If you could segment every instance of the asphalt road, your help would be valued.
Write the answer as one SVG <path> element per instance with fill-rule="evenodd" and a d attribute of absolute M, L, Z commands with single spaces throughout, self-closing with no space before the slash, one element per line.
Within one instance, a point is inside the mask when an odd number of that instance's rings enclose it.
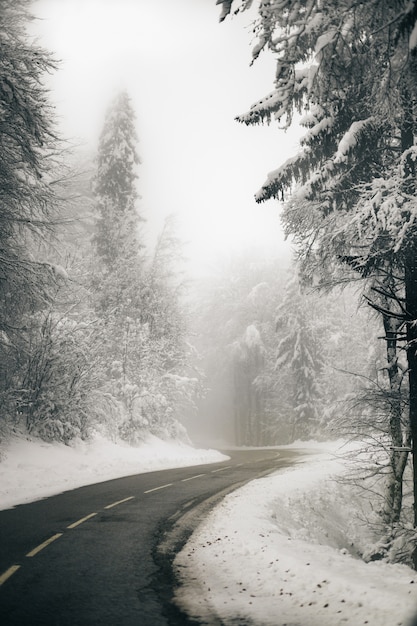
<path fill-rule="evenodd" d="M 172 559 L 199 522 L 224 494 L 246 482 L 274 470 L 288 466 L 301 456 L 301 452 L 261 449 L 229 452 L 230 461 L 136 475 L 80 488 L 49 498 L 0 512 L 0 625 L 5 626 L 183 626 L 193 624 L 170 603 L 174 582 L 171 569 Z"/>

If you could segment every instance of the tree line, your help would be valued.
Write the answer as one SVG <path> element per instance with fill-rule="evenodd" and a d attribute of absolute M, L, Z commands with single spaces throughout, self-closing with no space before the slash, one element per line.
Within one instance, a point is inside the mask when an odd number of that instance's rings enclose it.
<path fill-rule="evenodd" d="M 168 217 L 153 249 L 144 245 L 145 224 L 140 209 L 138 184 L 140 163 L 138 155 L 135 115 L 128 93 L 119 93 L 107 111 L 95 158 L 87 158 L 85 168 L 73 165 L 80 155 L 70 155 L 58 134 L 44 81 L 45 74 L 59 70 L 49 53 L 31 42 L 27 33 L 30 2 L 1 0 L 0 119 L 0 192 L 1 196 L 0 263 L 0 433 L 3 439 L 14 431 L 68 443 L 76 438 L 87 438 L 95 429 L 110 437 L 136 442 L 150 433 L 165 437 L 187 437 L 177 418 L 201 387 L 199 377 L 193 371 L 190 348 L 186 340 L 186 317 L 182 301 L 182 280 L 178 270 L 181 252 L 173 217 Z"/>
<path fill-rule="evenodd" d="M 385 349 L 386 385 L 374 393 L 374 406 L 384 407 L 385 427 L 379 437 L 380 450 L 387 450 L 384 461 L 386 486 L 383 516 L 389 527 L 402 520 L 404 474 L 411 453 L 414 491 L 413 526 L 417 526 L 417 244 L 415 220 L 416 208 L 417 61 L 417 3 L 403 0 L 385 3 L 376 0 L 360 3 L 350 0 L 260 2 L 253 29 L 257 41 L 253 51 L 253 60 L 268 49 L 276 59 L 274 89 L 236 119 L 248 125 L 275 121 L 288 128 L 297 113 L 305 130 L 300 151 L 271 173 L 257 194 L 258 203 L 274 197 L 284 202 L 282 220 L 286 232 L 297 243 L 301 281 L 326 290 L 341 284 L 361 284 L 363 298 L 379 317 Z M 230 14 L 247 10 L 252 3 L 242 0 L 219 0 L 222 21 Z M 375 437 L 376 426 L 368 428 L 368 434 Z"/>
<path fill-rule="evenodd" d="M 302 292 L 295 269 L 279 259 L 265 259 L 261 252 L 253 251 L 225 263 L 217 274 L 199 282 L 192 318 L 192 329 L 206 379 L 207 393 L 198 402 L 199 411 L 208 421 L 217 415 L 217 430 L 237 444 L 250 446 L 290 444 L 299 441 L 330 439 L 341 435 L 343 423 L 349 410 L 357 417 L 344 425 L 344 435 L 351 435 L 364 408 L 358 406 L 357 399 L 363 394 L 369 380 L 384 384 L 382 370 L 384 363 L 383 348 L 373 340 L 378 331 L 378 324 L 365 307 L 358 308 L 355 291 L 349 287 L 335 298 L 330 293 L 325 298 L 314 291 Z"/>

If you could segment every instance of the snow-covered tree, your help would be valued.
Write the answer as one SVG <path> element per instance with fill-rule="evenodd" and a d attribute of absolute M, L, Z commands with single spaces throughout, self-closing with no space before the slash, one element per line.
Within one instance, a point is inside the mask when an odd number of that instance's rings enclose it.
<path fill-rule="evenodd" d="M 52 180 L 55 166 L 53 154 L 57 146 L 53 125 L 53 116 L 44 84 L 44 76 L 56 67 L 48 52 L 31 43 L 26 31 L 30 16 L 28 12 L 29 4 L 26 0 L 0 0 L 1 21 L 0 36 L 1 51 L 0 62 L 0 264 L 0 413 L 1 419 L 16 418 L 15 390 L 21 388 L 23 373 L 27 364 L 26 352 L 31 315 L 47 307 L 55 290 L 55 274 L 51 265 L 46 262 L 39 248 L 52 226 L 55 204 Z"/>
<path fill-rule="evenodd" d="M 253 53 L 254 59 L 267 47 L 276 55 L 277 67 L 274 92 L 255 104 L 240 120 L 248 124 L 277 120 L 289 125 L 296 111 L 303 116 L 301 122 L 308 130 L 301 141 L 301 151 L 270 174 L 256 197 L 260 201 L 273 197 L 280 198 L 292 189 L 295 181 L 298 186 L 286 208 L 283 217 L 287 232 L 298 238 L 305 267 L 311 272 L 318 269 L 324 283 L 334 279 L 334 273 L 366 280 L 369 288 L 385 298 L 385 304 L 368 294 L 372 304 L 382 315 L 387 333 L 387 357 L 393 394 L 398 393 L 396 370 L 395 342 L 404 339 L 408 359 L 410 423 L 412 436 L 415 495 L 414 521 L 417 525 L 417 339 L 417 248 L 415 234 L 416 195 L 415 142 L 417 131 L 417 82 L 416 78 L 417 4 L 399 0 L 388 4 L 374 0 L 364 3 L 336 0 L 324 4 L 318 0 L 295 2 L 285 0 L 279 3 L 266 1 L 259 4 L 259 16 L 255 29 L 258 41 Z M 236 0 L 222 2 L 222 20 L 235 8 L 245 10 L 251 3 Z M 396 411 L 391 414 L 393 439 L 406 443 L 407 434 L 394 424 Z M 394 475 L 404 463 L 404 451 L 395 451 L 399 464 L 392 458 Z M 403 285 L 392 289 L 392 276 Z"/>
<path fill-rule="evenodd" d="M 99 143 L 96 174 L 94 187 L 98 211 L 98 218 L 94 237 L 95 251 L 92 286 L 92 301 L 102 327 L 102 392 L 109 395 L 120 408 L 118 420 L 118 434 L 132 442 L 150 432 L 166 436 L 183 433 L 177 420 L 185 405 L 192 403 L 192 397 L 199 384 L 197 377 L 190 372 L 188 364 L 188 350 L 185 340 L 185 319 L 181 302 L 182 294 L 177 265 L 179 261 L 181 246 L 176 236 L 173 218 L 168 218 L 152 254 L 145 250 L 140 238 L 139 226 L 142 219 L 138 211 L 137 168 L 139 161 L 136 150 L 135 116 L 128 96 L 124 91 L 116 99 L 108 111 Z"/>
<path fill-rule="evenodd" d="M 117 96 L 108 109 L 99 141 L 94 182 L 94 197 L 98 215 L 93 237 L 94 253 L 91 263 L 91 286 L 92 306 L 101 322 L 102 330 L 102 371 L 104 390 L 112 393 L 116 399 L 124 404 L 128 414 L 131 406 L 133 353 L 142 342 L 144 335 L 140 328 L 141 301 L 140 292 L 142 265 L 138 235 L 140 217 L 137 208 L 138 192 L 136 187 L 138 158 L 136 150 L 137 138 L 135 126 L 135 115 L 126 91 Z"/>
<path fill-rule="evenodd" d="M 195 286 L 192 330 L 195 337 L 194 341 L 201 358 L 200 366 L 206 376 L 207 394 L 199 402 L 199 412 L 202 421 L 201 428 L 234 443 L 245 441 L 251 445 L 260 445 L 273 442 L 285 443 L 286 439 L 278 422 L 277 407 L 283 408 L 277 397 L 281 391 L 276 389 L 274 368 L 276 343 L 277 339 L 274 326 L 274 315 L 285 279 L 286 269 L 277 261 L 265 260 L 260 253 L 254 251 L 250 254 L 232 259 L 230 263 L 222 265 L 216 275 L 198 282 Z M 258 336 L 258 342 L 251 340 Z"/>
<path fill-rule="evenodd" d="M 194 406 L 194 399 L 200 388 L 200 377 L 192 366 L 192 348 L 187 341 L 187 316 L 184 304 L 184 287 L 180 270 L 180 263 L 182 255 L 182 245 L 176 234 L 175 219 L 172 215 L 165 219 L 164 226 L 157 240 L 153 253 L 144 265 L 140 283 L 140 296 L 141 302 L 139 316 L 135 319 L 130 318 L 130 336 L 126 336 L 123 371 L 129 381 L 134 382 L 131 398 L 132 418 L 125 429 L 133 432 L 135 419 L 142 420 L 147 430 L 162 436 L 181 434 L 182 430 L 179 421 L 185 411 Z"/>
<path fill-rule="evenodd" d="M 80 322 L 67 311 L 61 312 L 57 301 L 54 307 L 33 317 L 31 327 L 30 342 L 27 347 L 28 359 L 21 390 L 16 390 L 16 399 L 19 410 L 24 417 L 27 431 L 45 440 L 57 440 L 66 443 L 75 438 L 87 438 L 96 415 L 94 404 L 92 397 L 98 383 L 99 364 L 97 346 L 97 329 L 91 324 Z"/>
<path fill-rule="evenodd" d="M 138 228 L 141 217 L 138 211 L 138 194 L 136 183 L 138 178 L 137 167 L 140 161 L 137 152 L 137 135 L 135 125 L 135 115 L 127 91 L 122 91 L 114 100 L 107 112 L 99 142 L 97 160 L 97 169 L 94 188 L 99 216 L 94 240 L 98 255 L 103 261 L 106 267 L 111 270 L 120 259 L 124 264 L 128 258 L 137 258 L 139 246 Z"/>
<path fill-rule="evenodd" d="M 324 368 L 323 343 L 317 321 L 312 318 L 312 312 L 306 310 L 306 301 L 302 297 L 297 279 L 292 279 L 287 286 L 286 294 L 278 310 L 276 323 L 282 337 L 278 346 L 276 367 L 278 377 L 280 370 L 283 366 L 288 366 L 291 371 L 291 382 L 292 410 L 293 414 L 291 439 L 305 439 L 313 436 L 317 433 L 320 417 L 320 408 L 323 413 L 322 392 L 320 382 L 320 378 Z"/>

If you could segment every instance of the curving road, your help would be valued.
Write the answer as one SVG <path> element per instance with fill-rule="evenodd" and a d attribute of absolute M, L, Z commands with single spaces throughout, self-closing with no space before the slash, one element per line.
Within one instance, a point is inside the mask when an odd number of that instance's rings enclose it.
<path fill-rule="evenodd" d="M 0 512 L 0 624 L 6 626 L 170 626 L 193 624 L 170 603 L 174 582 L 170 565 L 175 554 L 210 508 L 229 491 L 259 476 L 290 465 L 302 455 L 301 451 L 260 449 L 226 452 L 232 458 L 226 462 L 135 475 L 73 490 L 53 497 Z"/>

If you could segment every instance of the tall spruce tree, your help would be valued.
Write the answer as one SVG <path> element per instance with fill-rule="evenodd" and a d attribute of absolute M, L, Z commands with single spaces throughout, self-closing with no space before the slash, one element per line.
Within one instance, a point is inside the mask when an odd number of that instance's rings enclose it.
<path fill-rule="evenodd" d="M 93 290 L 96 310 L 108 322 L 118 320 L 121 333 L 125 324 L 123 320 L 128 317 L 134 319 L 140 316 L 140 277 L 143 260 L 141 253 L 142 247 L 139 240 L 139 225 L 142 220 L 138 208 L 139 195 L 137 188 L 139 158 L 137 152 L 137 136 L 135 126 L 135 115 L 128 94 L 124 91 L 118 94 L 108 109 L 99 141 L 97 159 L 97 167 L 94 183 L 94 190 L 97 214 L 96 230 L 93 239 L 96 267 L 93 271 Z M 119 336 L 115 341 L 115 346 L 122 340 Z"/>
<path fill-rule="evenodd" d="M 137 371 L 137 344 L 143 340 L 143 334 L 140 330 L 141 306 L 141 278 L 143 262 L 139 240 L 139 225 L 141 218 L 138 211 L 137 168 L 140 161 L 137 152 L 137 138 L 135 126 L 135 115 L 128 94 L 124 91 L 117 95 L 107 111 L 102 132 L 99 140 L 94 188 L 97 214 L 96 230 L 93 236 L 94 249 L 92 275 L 92 304 L 102 324 L 102 377 L 104 389 L 108 391 L 125 407 L 121 412 L 130 415 L 132 389 L 136 389 Z"/>
<path fill-rule="evenodd" d="M 319 408 L 323 409 L 321 384 L 320 378 L 324 368 L 323 340 L 320 336 L 319 324 L 307 312 L 297 279 L 293 278 L 287 285 L 285 296 L 277 311 L 276 327 L 283 335 L 277 349 L 277 372 L 286 365 L 290 368 L 292 376 L 292 417 L 291 440 L 308 438 L 317 434 L 319 423 Z"/>
<path fill-rule="evenodd" d="M 154 250 L 153 256 L 148 254 L 140 239 L 140 225 L 142 218 L 138 211 L 137 168 L 140 161 L 136 149 L 135 116 L 127 92 L 121 92 L 109 108 L 99 142 L 95 188 L 98 215 L 96 231 L 94 236 L 95 264 L 92 291 L 94 307 L 102 325 L 102 390 L 114 399 L 120 410 L 118 432 L 125 439 L 135 441 L 149 431 L 156 435 L 172 436 L 183 431 L 176 420 L 182 406 L 192 402 L 192 396 L 198 384 L 196 377 L 188 376 L 189 349 L 185 341 L 185 326 L 181 301 L 181 286 L 177 280 L 175 265 L 179 257 L 179 246 L 172 219 L 168 218 Z"/>
<path fill-rule="evenodd" d="M 137 165 L 141 162 L 137 153 L 137 137 L 135 125 L 135 115 L 127 91 L 122 91 L 115 99 L 107 113 L 98 146 L 97 169 L 94 188 L 99 216 L 97 224 L 97 231 L 94 239 L 98 255 L 102 260 L 107 270 L 113 271 L 114 265 L 137 257 L 139 248 L 138 229 L 140 218 L 137 203 L 139 195 L 135 184 L 138 178 Z"/>

